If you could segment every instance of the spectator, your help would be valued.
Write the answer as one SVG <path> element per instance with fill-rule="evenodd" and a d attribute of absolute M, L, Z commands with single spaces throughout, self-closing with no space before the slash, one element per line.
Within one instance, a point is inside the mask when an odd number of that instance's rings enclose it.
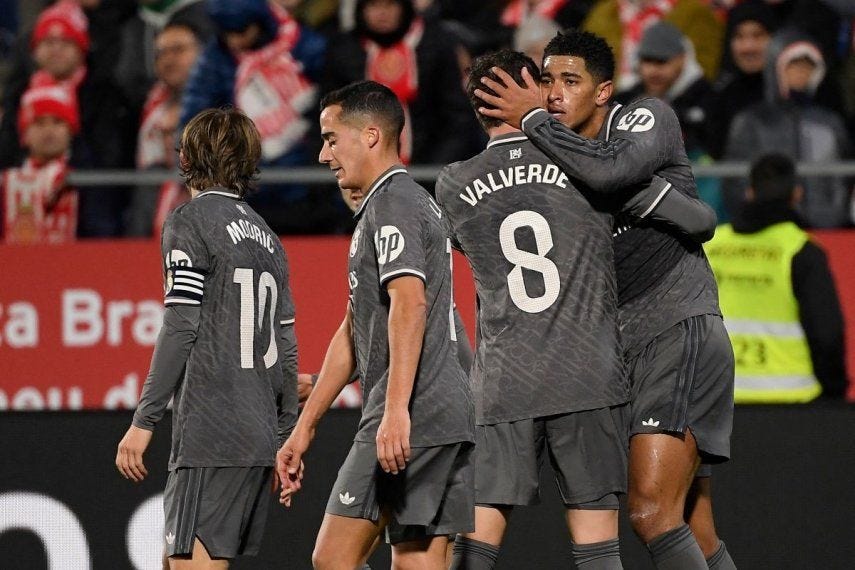
<path fill-rule="evenodd" d="M 716 159 L 721 158 L 728 131 L 733 118 L 738 113 L 753 104 L 761 102 L 764 96 L 763 81 L 763 74 L 768 46 L 773 34 L 777 28 L 776 19 L 772 10 L 764 0 L 747 0 L 730 11 L 727 23 L 726 40 L 726 50 L 722 72 L 714 86 L 714 92 L 709 111 L 708 132 L 708 145 L 711 155 Z"/>
<path fill-rule="evenodd" d="M 784 29 L 775 36 L 770 45 L 765 71 L 765 100 L 739 113 L 733 120 L 727 140 L 725 158 L 732 160 L 752 160 L 764 153 L 775 151 L 780 152 L 795 160 L 810 162 L 834 162 L 852 157 L 852 146 L 841 116 L 815 103 L 814 95 L 825 74 L 825 63 L 817 46 L 805 35 L 794 29 Z M 804 180 L 804 198 L 801 202 L 799 212 L 810 227 L 837 227 L 849 224 L 849 184 L 843 178 L 831 176 L 812 176 Z M 731 179 L 726 182 L 723 196 L 726 210 L 732 214 L 737 211 L 745 181 Z"/>
<path fill-rule="evenodd" d="M 202 0 L 137 0 L 138 7 L 135 15 L 126 22 L 121 31 L 122 41 L 120 57 L 115 70 L 117 81 L 135 116 L 138 116 L 146 99 L 146 95 L 157 78 L 154 59 L 155 39 L 160 31 L 169 23 L 178 23 L 191 27 L 204 43 L 214 35 L 214 28 L 207 14 Z"/>
<path fill-rule="evenodd" d="M 27 150 L 27 157 L 22 167 L 8 169 L 3 173 L 2 182 L 4 219 L 3 230 L 6 243 L 28 244 L 69 242 L 75 239 L 77 220 L 77 195 L 65 183 L 72 137 L 80 128 L 79 114 L 73 91 L 67 87 L 54 85 L 32 88 L 23 95 L 18 116 L 18 128 L 22 142 Z"/>
<path fill-rule="evenodd" d="M 4 97 L 4 113 L 0 127 L 0 167 L 17 166 L 26 156 L 20 145 L 14 122 L 23 92 L 30 87 L 60 85 L 72 90 L 80 106 L 79 111 L 81 128 L 79 136 L 73 140 L 70 164 L 79 168 L 120 168 L 132 166 L 133 135 L 137 127 L 127 123 L 129 117 L 125 103 L 107 74 L 89 72 L 88 53 L 90 42 L 87 19 L 79 5 L 69 0 L 61 0 L 41 13 L 34 28 L 30 41 L 35 70 L 9 86 Z M 122 232 L 122 217 L 128 194 L 114 188 L 80 188 L 80 216 L 78 230 L 80 236 L 89 237 L 119 236 Z"/>
<path fill-rule="evenodd" d="M 233 104 L 245 112 L 256 124 L 262 139 L 263 166 L 285 167 L 307 165 L 309 157 L 306 134 L 315 124 L 317 94 L 315 83 L 321 73 L 326 45 L 324 38 L 310 29 L 301 25 L 284 9 L 265 0 L 210 0 L 205 4 L 217 30 L 217 37 L 204 48 L 189 79 L 182 103 L 181 125 L 203 109 Z M 267 185 L 248 199 L 250 203 L 277 232 L 298 232 L 309 231 L 320 223 L 317 210 L 306 201 L 314 199 L 303 185 L 273 186 Z"/>
<path fill-rule="evenodd" d="M 537 16 L 554 21 L 563 29 L 576 28 L 580 27 L 594 4 L 596 0 L 510 0 L 500 15 L 503 25 L 515 28 L 522 26 L 531 16 Z M 539 65 L 541 60 L 535 60 Z"/>
<path fill-rule="evenodd" d="M 331 42 L 323 88 L 327 92 L 359 80 L 370 79 L 390 87 L 405 108 L 406 123 L 401 142 L 401 155 L 404 162 L 422 164 L 444 164 L 463 159 L 470 155 L 477 127 L 463 91 L 455 41 L 445 30 L 417 16 L 411 0 L 358 0 L 357 5 L 356 26 L 353 32 L 341 35 Z"/>
<path fill-rule="evenodd" d="M 184 88 L 201 48 L 200 39 L 194 29 L 183 23 L 169 23 L 155 37 L 154 62 L 157 81 L 149 92 L 143 110 L 138 137 L 136 167 L 141 170 L 155 168 L 175 169 L 176 165 L 177 130 L 181 111 L 181 98 Z M 184 186 L 176 181 L 170 181 L 163 184 L 158 192 L 149 187 L 137 188 L 134 192 L 129 210 L 128 236 L 151 236 L 154 222 L 154 234 L 159 235 L 166 214 L 179 204 L 189 199 L 189 194 Z"/>
<path fill-rule="evenodd" d="M 721 308 L 735 351 L 736 368 L 735 399 L 736 403 L 798 403 L 810 401 L 820 394 L 833 398 L 843 398 L 847 383 L 844 354 L 844 324 L 838 297 L 825 253 L 799 226 L 795 207 L 804 193 L 798 185 L 793 162 L 784 155 L 773 154 L 761 157 L 752 165 L 750 186 L 746 192 L 746 202 L 733 223 L 719 228 L 713 240 L 706 245 L 705 250 L 718 282 Z"/>
<path fill-rule="evenodd" d="M 723 26 L 710 7 L 701 0 L 600 0 L 590 12 L 583 25 L 584 29 L 605 38 L 615 53 L 618 64 L 617 90 L 631 89 L 639 80 L 637 73 L 637 48 L 645 29 L 661 19 L 672 23 L 690 39 L 696 51 L 697 57 L 707 79 L 711 82 L 717 76 L 722 52 L 724 31 Z"/>
<path fill-rule="evenodd" d="M 522 52 L 528 56 L 540 67 L 542 67 L 543 53 L 547 43 L 561 31 L 560 26 L 552 20 L 536 15 L 530 15 L 516 30 L 514 34 L 514 50 Z"/>

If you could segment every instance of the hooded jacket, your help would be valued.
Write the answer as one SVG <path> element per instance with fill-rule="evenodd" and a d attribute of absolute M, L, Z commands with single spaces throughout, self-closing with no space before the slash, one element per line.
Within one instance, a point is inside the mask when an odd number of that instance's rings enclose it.
<path fill-rule="evenodd" d="M 276 38 L 278 27 L 277 21 L 266 0 L 208 0 L 206 4 L 209 15 L 215 24 L 220 35 L 209 42 L 200 55 L 188 81 L 182 100 L 181 129 L 194 116 L 204 109 L 234 104 L 234 92 L 238 62 L 228 49 L 222 36 L 225 31 L 241 30 L 254 23 L 261 27 L 261 36 L 255 48 L 260 48 L 268 44 Z M 326 48 L 326 39 L 301 24 L 299 38 L 291 53 L 302 66 L 304 74 L 312 82 L 318 82 Z M 299 164 L 303 161 L 303 150 L 298 148 L 273 161 L 280 166 Z"/>
<path fill-rule="evenodd" d="M 820 52 L 815 43 L 796 29 L 785 29 L 775 36 L 769 46 L 764 74 L 764 101 L 749 107 L 734 118 L 729 131 L 724 155 L 727 160 L 750 161 L 763 154 L 774 151 L 782 153 L 797 161 L 822 163 L 843 160 L 852 156 L 852 147 L 842 117 L 814 102 L 815 90 L 824 77 L 824 63 Z M 804 178 L 805 195 L 799 212 L 809 227 L 837 227 L 848 225 L 850 189 L 848 181 L 840 177 L 826 176 Z M 788 62 L 805 56 L 817 62 L 817 68 L 810 81 L 808 91 L 802 94 L 790 93 L 781 85 L 780 76 Z M 728 179 L 724 188 L 725 207 L 732 213 L 738 210 L 743 191 L 747 184 L 746 179 Z"/>

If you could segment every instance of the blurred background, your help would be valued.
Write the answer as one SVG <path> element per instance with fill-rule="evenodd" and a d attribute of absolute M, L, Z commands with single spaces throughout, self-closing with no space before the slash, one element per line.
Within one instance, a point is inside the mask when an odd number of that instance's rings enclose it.
<path fill-rule="evenodd" d="M 616 99 L 623 103 L 651 95 L 667 101 L 677 112 L 702 199 L 715 209 L 722 226 L 706 249 L 716 274 L 737 361 L 737 405 L 733 461 L 714 471 L 719 531 L 740 568 L 850 568 L 854 556 L 855 496 L 849 475 L 855 471 L 855 389 L 848 372 L 855 369 L 855 244 L 853 186 L 855 179 L 855 3 L 851 0 L 121 0 L 0 0 L 0 450 L 0 565 L 4 568 L 158 568 L 169 422 L 157 431 L 148 462 L 151 479 L 135 488 L 115 474 L 112 456 L 138 399 L 163 314 L 158 235 L 167 214 L 190 197 L 177 176 L 176 148 L 183 124 L 203 108 L 233 104 L 247 113 L 259 128 L 264 146 L 260 189 L 249 201 L 284 239 L 295 297 L 301 372 L 316 372 L 346 303 L 345 259 L 353 221 L 328 170 L 317 166 L 319 98 L 324 92 L 363 78 L 389 85 L 403 104 L 407 121 L 400 154 L 412 173 L 430 190 L 441 166 L 479 153 L 486 141 L 462 89 L 471 59 L 504 46 L 527 52 L 539 64 L 545 44 L 559 31 L 578 27 L 606 37 L 617 59 Z M 316 445 L 306 490 L 291 513 L 274 508 L 262 557 L 237 563 L 238 568 L 306 568 L 328 489 L 355 429 L 358 410 L 331 411 L 323 446 Z M 545 472 L 544 506 L 525 510 L 513 525 L 502 568 L 551 568 L 571 565 L 551 483 Z M 474 339 L 474 287 L 464 258 L 455 259 L 456 302 Z M 626 526 L 625 567 L 647 568 L 647 557 Z M 359 408 L 362 398 L 353 384 L 339 397 L 338 408 Z M 388 566 L 388 554 L 380 552 L 374 567 Z"/>

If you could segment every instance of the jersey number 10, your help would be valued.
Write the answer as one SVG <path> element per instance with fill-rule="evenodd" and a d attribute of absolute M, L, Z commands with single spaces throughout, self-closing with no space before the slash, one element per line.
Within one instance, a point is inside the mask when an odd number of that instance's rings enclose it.
<path fill-rule="evenodd" d="M 549 308 L 558 299 L 560 288 L 560 279 L 557 267 L 546 255 L 554 246 L 552 234 L 547 220 L 538 212 L 523 210 L 509 215 L 502 223 L 499 230 L 499 240 L 503 254 L 514 266 L 507 277 L 509 293 L 512 301 L 521 310 L 530 313 L 539 313 Z M 541 273 L 544 285 L 543 295 L 535 297 L 529 295 L 525 286 L 523 269 Z M 516 244 L 515 231 L 526 226 L 532 230 L 535 240 L 537 253 L 521 250 Z"/>
<path fill-rule="evenodd" d="M 252 269 L 244 268 L 235 268 L 233 282 L 240 285 L 241 304 L 240 313 L 240 348 L 241 368 L 251 370 L 254 366 L 254 346 L 256 309 L 255 308 L 254 273 Z M 258 308 L 257 312 L 258 328 L 262 327 L 269 291 L 270 304 L 268 313 L 270 317 L 270 342 L 263 359 L 265 367 L 269 369 L 277 362 L 278 352 L 276 341 L 276 308 L 278 293 L 276 279 L 268 272 L 262 272 L 259 279 L 257 292 L 258 300 Z"/>

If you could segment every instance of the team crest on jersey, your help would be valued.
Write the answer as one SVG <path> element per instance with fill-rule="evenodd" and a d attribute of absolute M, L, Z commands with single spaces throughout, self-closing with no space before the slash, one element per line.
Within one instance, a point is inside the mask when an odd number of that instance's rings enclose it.
<path fill-rule="evenodd" d="M 633 132 L 642 132 L 649 131 L 655 125 L 655 117 L 651 111 L 643 107 L 639 107 L 621 117 L 616 127 L 617 130 Z"/>
<path fill-rule="evenodd" d="M 165 289 L 167 293 L 172 290 L 173 282 L 173 267 L 192 267 L 192 263 L 188 255 L 181 250 L 173 249 L 167 255 L 165 259 L 165 268 L 166 274 L 165 285 Z"/>
<path fill-rule="evenodd" d="M 358 280 L 356 274 L 356 273 L 351 271 L 348 275 L 349 286 L 351 290 L 351 291 L 356 288 L 358 287 Z"/>
<path fill-rule="evenodd" d="M 358 249 L 359 243 L 361 237 L 362 229 L 358 227 L 353 233 L 349 251 L 349 256 L 354 257 Z"/>
<path fill-rule="evenodd" d="M 394 226 L 387 225 L 380 228 L 375 234 L 375 247 L 379 264 L 384 265 L 393 261 L 398 258 L 403 251 L 405 246 L 405 241 L 404 237 L 398 228 Z"/>
<path fill-rule="evenodd" d="M 509 159 L 513 160 L 522 158 L 523 155 L 522 148 L 518 148 L 514 149 L 510 149 L 509 154 Z"/>

